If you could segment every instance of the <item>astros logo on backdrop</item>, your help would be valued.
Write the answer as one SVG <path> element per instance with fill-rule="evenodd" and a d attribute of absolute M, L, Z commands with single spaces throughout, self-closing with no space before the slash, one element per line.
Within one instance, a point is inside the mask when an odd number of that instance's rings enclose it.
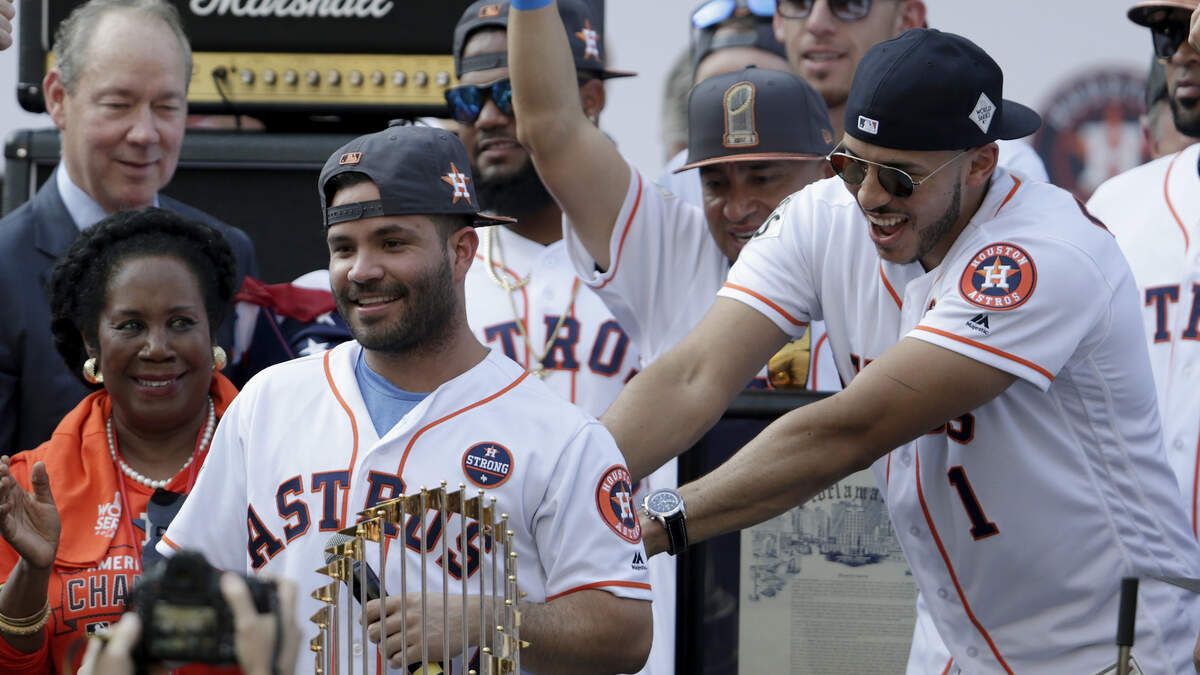
<path fill-rule="evenodd" d="M 510 451 L 502 445 L 492 442 L 482 442 L 472 446 L 463 454 L 462 465 L 464 473 L 471 482 L 477 486 L 484 488 L 495 488 L 503 484 L 511 474 L 513 466 L 512 455 Z"/>
<path fill-rule="evenodd" d="M 1021 248 L 1009 243 L 995 243 L 981 249 L 968 263 L 961 277 L 959 287 L 960 292 L 967 301 L 981 308 L 997 310 L 1009 310 L 1022 304 L 1031 296 L 1036 284 L 1036 268 L 1030 256 Z"/>
<path fill-rule="evenodd" d="M 624 539 L 632 543 L 638 543 L 641 539 L 641 529 L 633 498 L 634 491 L 631 476 L 625 466 L 615 465 L 605 471 L 596 488 L 596 504 L 602 518 L 611 529 Z"/>

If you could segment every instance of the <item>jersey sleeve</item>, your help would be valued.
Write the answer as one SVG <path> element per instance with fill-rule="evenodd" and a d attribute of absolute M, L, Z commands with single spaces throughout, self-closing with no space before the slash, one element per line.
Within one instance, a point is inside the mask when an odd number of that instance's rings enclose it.
<path fill-rule="evenodd" d="M 632 479 L 611 435 L 594 419 L 584 424 L 572 438 L 556 464 L 545 496 L 534 515 L 533 530 L 541 562 L 546 574 L 546 602 L 584 589 L 601 589 L 623 598 L 651 599 L 646 559 L 636 507 L 633 502 Z"/>
<path fill-rule="evenodd" d="M 944 282 L 939 284 L 934 306 L 907 336 L 938 345 L 1019 377 L 1045 392 L 1056 375 L 1084 342 L 1107 332 L 1111 318 L 1110 303 L 1115 292 L 1099 266 L 1086 252 L 1064 241 L 1045 240 L 1026 242 L 1019 239 L 985 245 L 968 258 L 958 257 L 945 272 Z"/>
<path fill-rule="evenodd" d="M 793 339 L 802 337 L 810 322 L 819 316 L 819 289 L 806 247 L 812 243 L 804 224 L 818 217 L 808 190 L 787 197 L 764 222 L 761 228 L 742 250 L 718 295 L 739 301 L 760 312 Z"/>
<path fill-rule="evenodd" d="M 564 217 L 564 241 L 575 272 L 583 282 L 594 289 L 623 328 L 637 342 L 644 357 L 655 358 L 687 334 L 711 304 L 725 273 L 725 261 L 712 240 L 702 211 L 646 179 L 630 166 L 630 181 L 625 200 L 616 220 L 609 243 L 610 267 L 604 271 L 598 271 L 594 258 L 585 249 L 570 220 Z"/>
<path fill-rule="evenodd" d="M 253 395 L 249 385 L 232 402 L 217 426 L 209 452 L 198 474 L 197 482 L 155 549 L 166 557 L 178 550 L 186 549 L 200 551 L 212 565 L 225 571 L 248 572 L 246 544 L 248 496 L 246 487 L 247 473 L 244 445 Z"/>

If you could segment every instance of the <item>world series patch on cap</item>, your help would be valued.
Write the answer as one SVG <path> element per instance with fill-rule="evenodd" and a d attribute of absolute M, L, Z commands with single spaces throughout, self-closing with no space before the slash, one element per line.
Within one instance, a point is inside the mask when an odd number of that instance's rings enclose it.
<path fill-rule="evenodd" d="M 1020 138 L 1035 133 L 1042 121 L 1033 109 L 1002 98 L 1003 74 L 996 62 L 974 43 L 961 36 L 932 29 L 910 29 L 897 37 L 875 45 L 864 55 L 855 73 L 845 109 L 844 128 L 847 134 L 864 142 L 891 149 L 924 151 L 961 150 L 984 145 L 994 140 Z"/>
<path fill-rule="evenodd" d="M 587 3 L 576 0 L 559 0 L 557 7 L 566 30 L 577 70 L 589 71 L 600 79 L 633 76 L 633 72 L 610 70 L 605 67 L 605 49 L 601 33 L 601 27 L 592 15 Z M 455 29 L 453 45 L 453 53 L 456 77 L 461 77 L 463 73 L 507 66 L 507 55 L 504 51 L 474 55 L 464 58 L 463 51 L 470 36 L 479 29 L 490 28 L 507 29 L 510 4 L 509 0 L 477 0 L 464 11 Z"/>
<path fill-rule="evenodd" d="M 327 161 L 320 175 L 318 187 L 326 229 L 339 223 L 383 215 L 433 215 L 458 214 L 474 216 L 474 225 L 479 226 L 516 222 L 511 218 L 488 215 L 480 212 L 465 147 L 455 135 L 438 128 L 421 126 L 391 126 L 385 130 L 356 138 L 334 152 Z M 332 206 L 327 204 L 325 187 L 330 179 L 347 171 L 365 174 L 377 185 L 381 196 L 380 200 Z"/>
<path fill-rule="evenodd" d="M 689 136 L 687 162 L 675 172 L 707 165 L 732 161 L 796 160 L 823 159 L 835 146 L 827 108 L 821 96 L 802 79 L 788 72 L 750 67 L 737 72 L 711 77 L 696 85 L 689 96 Z"/>

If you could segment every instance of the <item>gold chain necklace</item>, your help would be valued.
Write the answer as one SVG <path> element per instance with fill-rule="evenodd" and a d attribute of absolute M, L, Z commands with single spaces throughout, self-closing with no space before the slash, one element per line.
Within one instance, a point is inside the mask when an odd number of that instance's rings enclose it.
<path fill-rule="evenodd" d="M 526 369 L 540 379 L 545 379 L 551 373 L 544 369 L 543 361 L 550 352 L 568 316 L 572 311 L 580 284 L 578 277 L 574 279 L 570 299 L 540 353 L 532 345 L 528 330 L 518 310 L 512 293 L 526 285 L 532 277 L 532 273 L 514 283 L 510 283 L 496 273 L 493 263 L 493 239 L 496 248 L 495 265 L 504 267 L 502 245 L 498 236 L 493 236 L 493 230 L 500 226 L 491 226 L 482 229 L 484 262 L 489 278 L 498 286 L 506 291 L 518 331 L 524 342 L 529 357 Z"/>

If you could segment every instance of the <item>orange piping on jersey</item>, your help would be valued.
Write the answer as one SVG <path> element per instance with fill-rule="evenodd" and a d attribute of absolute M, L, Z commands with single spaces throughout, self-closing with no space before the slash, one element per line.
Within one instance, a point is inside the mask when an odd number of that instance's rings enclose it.
<path fill-rule="evenodd" d="M 928 527 L 963 605 L 964 610 L 968 617 L 987 643 L 1000 664 L 1009 675 L 1013 675 L 1013 671 L 1010 669 L 986 630 L 979 622 L 973 613 L 957 578 L 956 574 L 931 517 L 924 498 L 921 483 L 919 464 L 919 450 L 914 442 L 914 453 L 915 457 L 914 468 L 918 498 Z"/>
<path fill-rule="evenodd" d="M 808 326 L 808 323 L 799 320 L 793 317 L 783 309 L 770 300 L 756 292 L 741 286 L 726 282 L 723 287 L 739 291 L 747 294 L 757 299 L 775 310 L 791 323 L 797 326 Z"/>
<path fill-rule="evenodd" d="M 350 486 L 357 455 L 359 440 L 356 421 L 353 413 L 341 395 L 333 379 L 329 363 L 331 351 L 326 351 L 323 359 L 324 371 L 328 384 L 336 399 L 346 413 L 350 421 L 353 441 L 351 461 L 348 470 L 347 482 L 343 496 L 342 513 L 339 522 L 338 529 L 344 529 L 346 517 L 348 513 L 348 500 L 350 492 Z"/>
<path fill-rule="evenodd" d="M 1167 206 L 1182 234 L 1184 238 L 1185 246 L 1185 252 L 1190 244 L 1190 240 L 1187 230 L 1175 209 L 1171 200 L 1168 189 L 1170 176 L 1176 161 L 1182 153 L 1178 151 L 1172 158 L 1168 166 L 1163 183 L 1163 195 Z"/>
<path fill-rule="evenodd" d="M 546 598 L 545 602 L 549 602 L 553 600 L 575 592 L 598 588 L 617 586 L 651 590 L 651 586 L 645 583 L 637 582 L 613 580 L 609 581 L 597 582 L 576 587 L 548 597 Z"/>
<path fill-rule="evenodd" d="M 953 664 L 953 658 L 950 658 L 947 663 L 941 675 L 947 675 L 950 671 Z"/>
<path fill-rule="evenodd" d="M 1196 460 L 1194 463 L 1192 510 L 1192 522 L 1194 538 L 1199 538 L 1197 535 L 1197 502 L 1200 495 L 1200 488 L 1197 484 L 1200 480 L 1200 442 L 1198 442 Z"/>
<path fill-rule="evenodd" d="M 1035 371 L 1044 376 L 1052 382 L 1054 381 L 1054 375 L 1048 371 L 1034 363 L 1003 351 L 974 341 L 939 329 L 922 325 L 918 325 L 915 329 L 933 333 L 989 352 L 1018 363 L 1027 367 Z"/>
<path fill-rule="evenodd" d="M 621 235 L 617 251 L 617 258 L 611 261 L 611 274 L 608 280 L 604 281 L 598 288 L 603 288 L 615 277 L 621 258 L 624 245 L 632 223 L 639 209 L 643 186 L 642 182 L 642 178 L 639 172 L 631 167 L 631 171 L 636 175 L 638 182 L 635 202 L 628 217 Z"/>
<path fill-rule="evenodd" d="M 897 305 L 897 306 L 902 308 L 902 301 L 887 279 L 882 266 L 882 262 L 879 263 L 879 271 L 881 279 L 886 289 L 892 297 Z"/>
<path fill-rule="evenodd" d="M 165 542 L 169 546 L 173 549 L 177 550 L 181 550 L 181 547 L 164 534 L 161 537 L 161 541 Z"/>
<path fill-rule="evenodd" d="M 502 389 L 484 398 L 447 415 L 428 424 L 417 431 L 409 441 L 402 456 L 397 472 L 397 476 L 402 476 L 407 457 L 418 439 L 428 430 L 450 419 L 499 397 L 508 392 L 531 374 L 526 370 L 516 379 Z"/>
<path fill-rule="evenodd" d="M 816 345 L 813 349 L 811 359 L 812 363 L 811 370 L 811 384 L 809 388 L 814 391 L 817 390 L 818 376 L 819 354 L 822 347 L 826 342 L 828 333 L 824 333 L 818 341 Z"/>
<path fill-rule="evenodd" d="M 1019 189 L 1021 185 L 1021 181 L 1016 175 L 1010 174 L 1014 182 L 1014 185 L 997 208 L 995 213 L 998 214 L 1001 209 L 1006 205 Z"/>

